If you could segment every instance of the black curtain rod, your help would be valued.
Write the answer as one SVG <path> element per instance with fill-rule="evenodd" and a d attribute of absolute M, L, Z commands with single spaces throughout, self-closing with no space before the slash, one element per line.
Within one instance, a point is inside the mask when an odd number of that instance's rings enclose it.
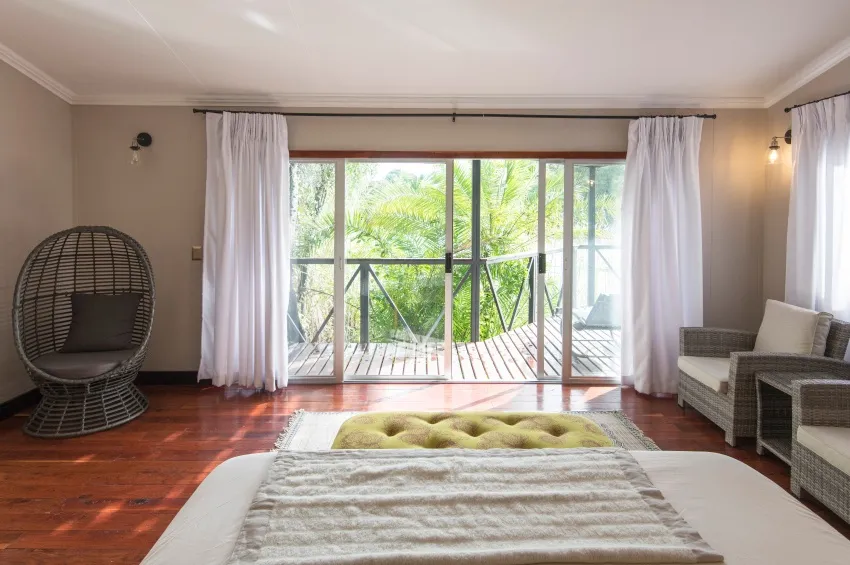
<path fill-rule="evenodd" d="M 668 117 L 675 118 L 694 117 L 708 119 L 716 119 L 716 114 L 670 115 L 649 115 L 645 116 L 635 115 L 547 114 L 521 114 L 499 113 L 449 113 L 445 112 L 435 113 L 352 113 L 330 112 L 303 112 L 263 111 L 255 112 L 247 110 L 238 110 L 234 111 L 217 109 L 194 108 L 193 113 L 211 113 L 220 114 L 226 111 L 230 113 L 249 113 L 304 117 L 343 117 L 366 118 L 449 118 L 453 121 L 457 118 L 511 118 L 534 119 L 586 119 L 609 120 L 633 120 L 648 117 Z"/>
<path fill-rule="evenodd" d="M 787 113 L 794 109 L 819 102 L 846 95 L 850 94 L 850 91 L 837 94 L 808 102 L 791 106 L 784 109 L 784 112 Z"/>

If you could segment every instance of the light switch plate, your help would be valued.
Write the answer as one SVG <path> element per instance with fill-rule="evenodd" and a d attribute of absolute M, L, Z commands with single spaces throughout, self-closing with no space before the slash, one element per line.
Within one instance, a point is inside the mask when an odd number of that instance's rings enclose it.
<path fill-rule="evenodd" d="M 203 258 L 203 253 L 202 246 L 192 246 L 191 251 L 191 257 L 193 261 L 201 261 Z"/>

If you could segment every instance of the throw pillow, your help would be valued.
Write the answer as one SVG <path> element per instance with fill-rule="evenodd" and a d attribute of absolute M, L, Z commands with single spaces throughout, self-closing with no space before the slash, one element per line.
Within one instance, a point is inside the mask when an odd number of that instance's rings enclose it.
<path fill-rule="evenodd" d="M 136 314 L 142 295 L 138 293 L 126 293 L 114 295 L 81 293 L 71 294 L 72 315 L 69 333 L 60 351 L 64 353 L 125 350 L 132 347 L 132 335 Z"/>

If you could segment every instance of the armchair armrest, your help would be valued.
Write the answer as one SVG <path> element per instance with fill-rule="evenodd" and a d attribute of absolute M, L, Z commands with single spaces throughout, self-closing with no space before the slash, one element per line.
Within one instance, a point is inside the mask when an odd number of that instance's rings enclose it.
<path fill-rule="evenodd" d="M 768 353 L 762 352 L 735 352 L 730 355 L 731 360 L 728 387 L 728 394 L 733 397 L 736 390 L 754 390 L 755 384 L 755 373 L 759 371 L 770 371 L 808 373 L 826 373 L 833 376 L 837 379 L 850 379 L 850 364 L 839 359 L 807 354 Z"/>
<path fill-rule="evenodd" d="M 793 408 L 795 425 L 850 427 L 850 380 L 811 380 L 794 383 L 794 404 Z"/>
<path fill-rule="evenodd" d="M 680 355 L 687 356 L 716 357 L 728 357 L 731 352 L 752 351 L 755 345 L 756 333 L 747 331 L 713 328 L 691 327 L 681 327 L 680 332 Z"/>

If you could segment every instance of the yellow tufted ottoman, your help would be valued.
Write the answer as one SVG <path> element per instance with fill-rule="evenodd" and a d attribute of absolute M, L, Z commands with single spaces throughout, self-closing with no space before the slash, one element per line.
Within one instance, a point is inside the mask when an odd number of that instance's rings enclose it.
<path fill-rule="evenodd" d="M 613 443 L 596 423 L 584 417 L 566 414 L 530 412 L 449 412 L 439 413 L 417 412 L 376 412 L 362 414 L 351 418 L 343 423 L 332 445 L 332 449 L 355 449 L 456 448 L 479 449 L 504 448 L 545 448 L 612 447 Z"/>

